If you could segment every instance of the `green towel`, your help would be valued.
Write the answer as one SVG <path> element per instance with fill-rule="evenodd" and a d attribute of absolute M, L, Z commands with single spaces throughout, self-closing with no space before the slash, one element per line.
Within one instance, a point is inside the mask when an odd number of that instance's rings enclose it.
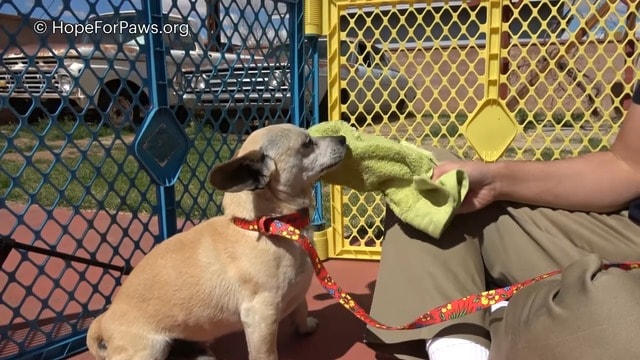
<path fill-rule="evenodd" d="M 332 184 L 344 186 L 360 192 L 378 191 L 382 192 L 388 205 L 401 220 L 438 239 L 453 217 L 455 211 L 468 191 L 468 176 L 461 170 L 447 173 L 435 182 L 431 181 L 432 171 L 436 161 L 431 152 L 406 142 L 399 143 L 381 136 L 371 135 L 361 133 L 344 121 L 329 121 L 312 126 L 309 131 L 312 136 L 328 136 L 343 135 L 347 138 L 348 151 L 340 166 L 323 176 L 322 181 Z"/>

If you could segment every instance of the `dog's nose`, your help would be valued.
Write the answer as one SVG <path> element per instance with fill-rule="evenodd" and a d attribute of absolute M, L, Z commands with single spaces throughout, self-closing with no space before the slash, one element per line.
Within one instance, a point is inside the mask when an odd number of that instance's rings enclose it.
<path fill-rule="evenodd" d="M 337 136 L 337 140 L 340 145 L 342 146 L 346 145 L 346 137 L 344 136 Z"/>

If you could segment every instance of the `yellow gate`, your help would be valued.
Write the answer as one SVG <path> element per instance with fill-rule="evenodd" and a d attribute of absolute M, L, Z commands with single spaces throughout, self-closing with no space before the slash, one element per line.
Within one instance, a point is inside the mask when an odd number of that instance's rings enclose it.
<path fill-rule="evenodd" d="M 638 40 L 636 33 L 637 2 L 601 1 L 511 1 L 489 0 L 436 2 L 348 0 L 331 0 L 326 4 L 325 21 L 328 50 L 328 86 L 330 119 L 346 119 L 363 132 L 378 134 L 393 139 L 448 149 L 463 158 L 490 161 L 501 159 L 554 159 L 602 149 L 610 145 L 630 98 L 632 85 L 637 77 L 634 70 Z M 385 206 L 380 194 L 362 193 L 331 185 L 331 226 L 327 229 L 328 255 L 335 258 L 379 259 L 381 252 Z"/>

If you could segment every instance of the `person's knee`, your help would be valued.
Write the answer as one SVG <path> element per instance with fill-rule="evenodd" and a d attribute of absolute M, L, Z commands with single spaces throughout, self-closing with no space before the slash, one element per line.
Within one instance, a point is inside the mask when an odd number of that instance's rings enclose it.
<path fill-rule="evenodd" d="M 491 359 L 495 360 L 516 358 L 521 360 L 534 359 L 582 359 L 627 358 L 631 355 L 640 355 L 640 345 L 635 345 L 640 334 L 640 329 L 636 325 L 640 318 L 637 308 L 640 289 L 637 285 L 640 280 L 640 271 L 625 271 L 618 269 L 602 270 L 602 260 L 591 254 L 576 261 L 564 269 L 561 279 L 552 279 L 534 284 L 522 290 L 512 298 L 501 322 L 492 328 L 492 340 Z M 607 344 L 607 347 L 591 347 L 584 344 Z"/>

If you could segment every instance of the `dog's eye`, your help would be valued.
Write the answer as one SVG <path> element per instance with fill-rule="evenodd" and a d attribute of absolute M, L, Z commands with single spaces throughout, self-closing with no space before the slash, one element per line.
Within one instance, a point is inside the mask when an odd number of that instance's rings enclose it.
<path fill-rule="evenodd" d="M 310 148 L 314 146 L 315 144 L 314 139 L 310 137 L 306 139 L 306 140 L 303 144 L 303 148 Z"/>

